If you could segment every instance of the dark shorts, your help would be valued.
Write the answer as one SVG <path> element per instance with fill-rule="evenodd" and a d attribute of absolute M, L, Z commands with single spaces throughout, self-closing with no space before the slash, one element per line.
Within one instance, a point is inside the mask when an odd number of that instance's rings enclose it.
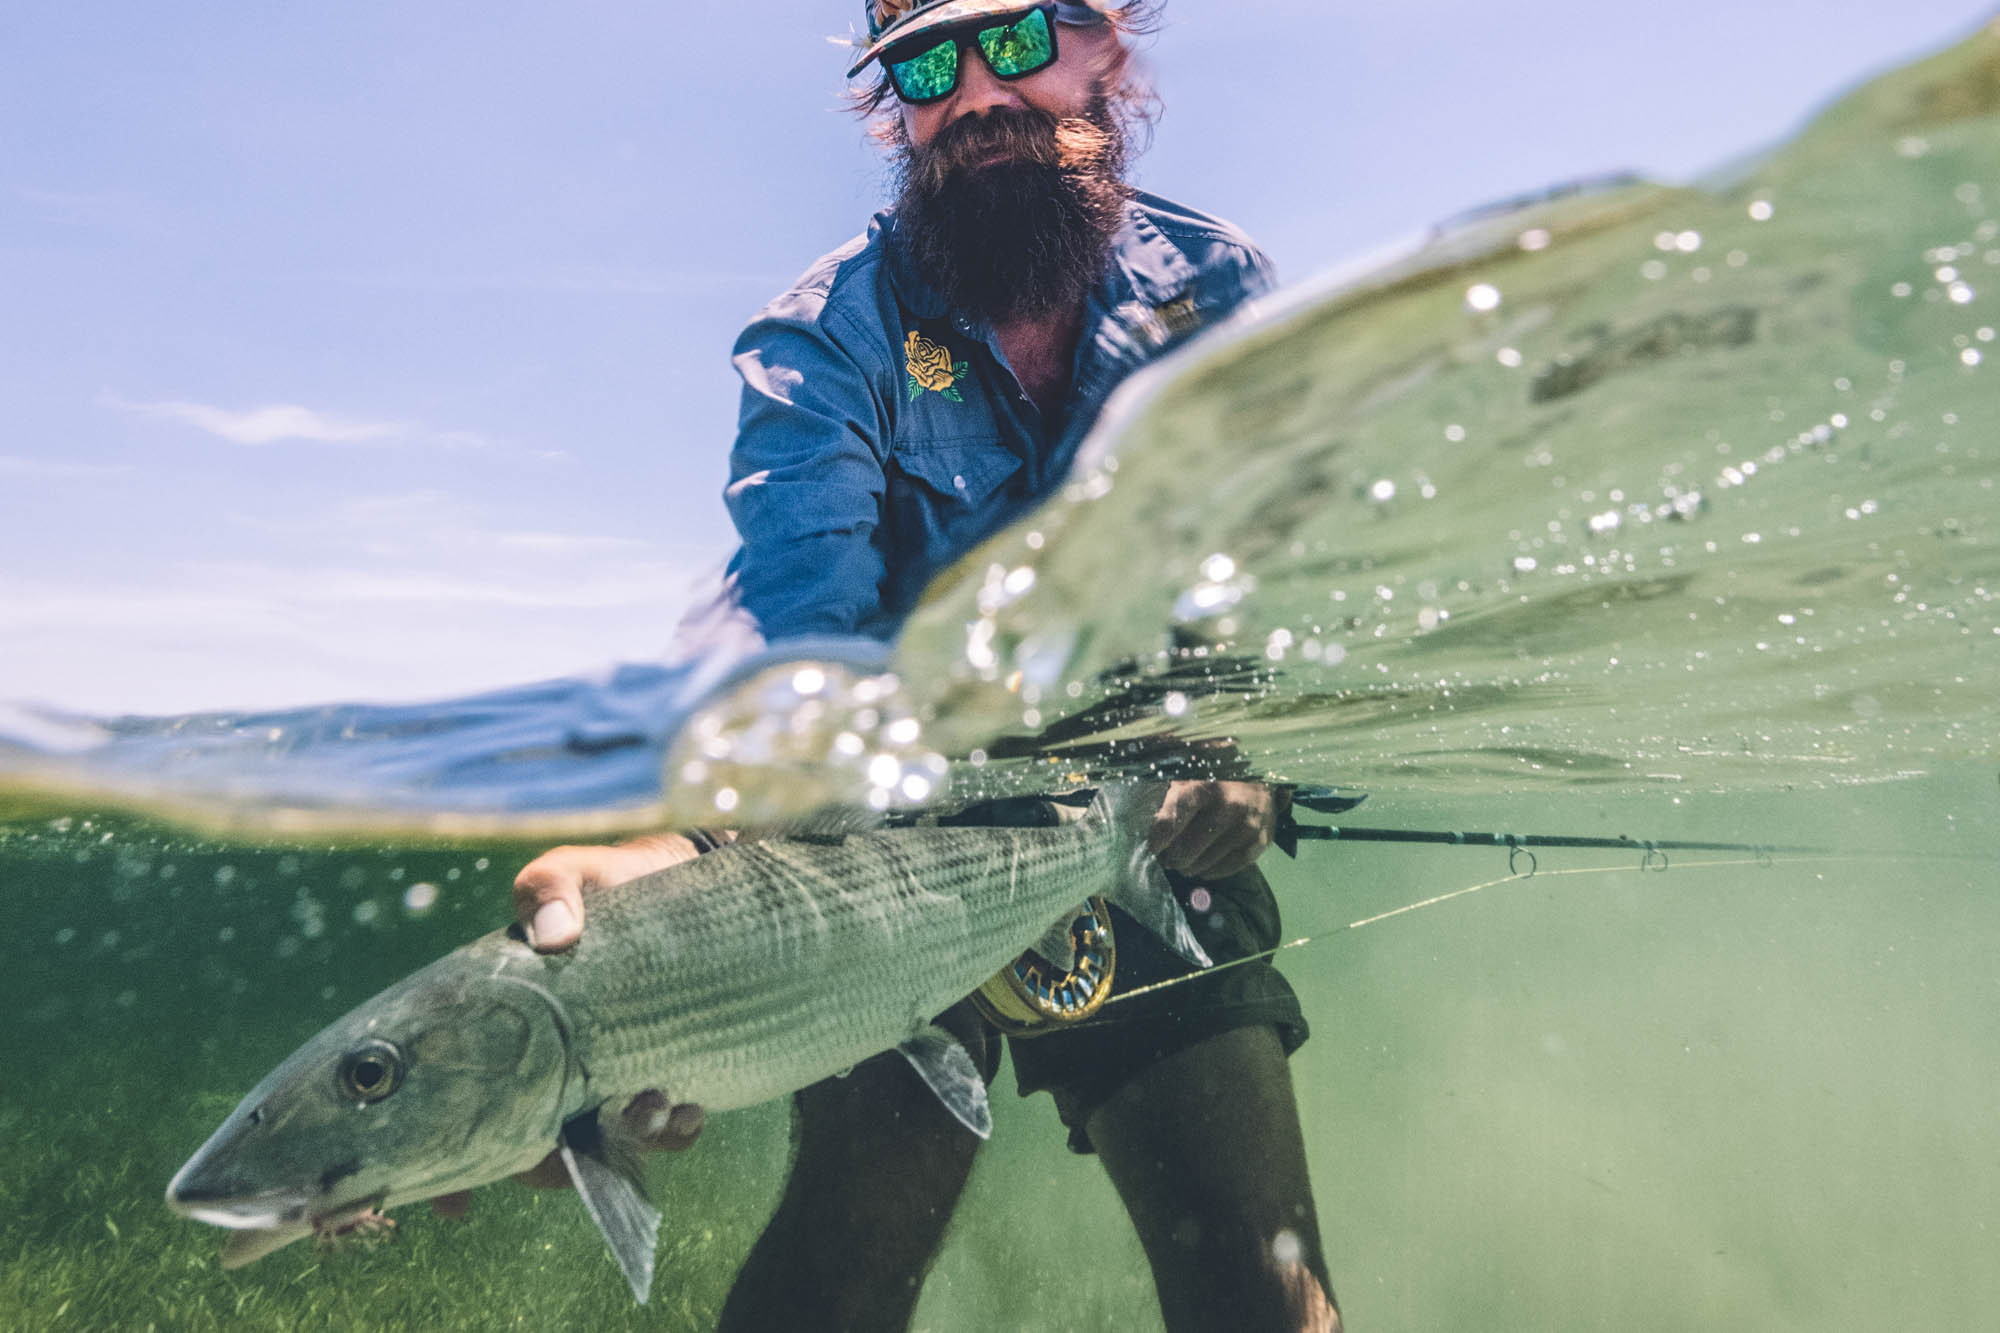
<path fill-rule="evenodd" d="M 1306 1040 L 1310 1031 L 1292 987 L 1267 958 L 1236 964 L 1208 974 L 1180 958 L 1138 923 L 1114 906 L 1115 969 L 1112 997 L 1096 1018 L 1078 1027 L 1008 1040 L 1020 1095 L 1050 1091 L 1075 1153 L 1093 1152 L 1085 1126 L 1093 1112 L 1130 1078 L 1159 1061 L 1212 1036 L 1241 1027 L 1275 1026 L 1287 1056 Z M 1281 925 L 1276 902 L 1262 873 L 1253 867 L 1228 878 L 1200 883 L 1169 876 L 1197 937 L 1217 965 L 1275 949 L 1281 941 Z M 1153 983 L 1185 975 L 1192 979 L 1124 1001 L 1118 996 Z M 1208 891 L 1209 911 L 1194 911 L 1188 900 L 1197 888 Z"/>
<path fill-rule="evenodd" d="M 1086 1126 L 1092 1113 L 1131 1078 L 1154 1064 L 1214 1035 L 1245 1027 L 1273 1025 L 1288 1056 L 1306 1040 L 1310 1031 L 1293 989 L 1269 959 L 1219 966 L 1275 949 L 1282 942 L 1280 914 L 1263 873 L 1253 867 L 1227 878 L 1197 882 L 1169 872 L 1168 878 L 1199 941 L 1218 968 L 1208 972 L 1180 958 L 1149 931 L 1114 906 L 1115 967 L 1112 997 L 1096 1017 L 1074 1027 L 1008 1040 L 1020 1096 L 1051 1092 L 1075 1153 L 1093 1152 Z M 1047 803 L 1000 801 L 967 812 L 948 823 L 1037 824 Z M 1183 976 L 1193 978 L 1125 1001 L 1117 997 L 1152 984 Z M 955 1030 L 973 1020 L 969 1003 L 951 1015 Z M 998 1055 L 988 1027 L 987 1056 L 981 1062 L 990 1074 Z M 1197 890 L 1207 891 L 1207 911 L 1191 906 Z"/>

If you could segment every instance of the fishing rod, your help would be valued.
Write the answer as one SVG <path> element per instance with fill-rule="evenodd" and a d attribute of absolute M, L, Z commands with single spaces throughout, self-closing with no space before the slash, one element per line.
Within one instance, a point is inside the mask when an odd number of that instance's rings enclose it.
<path fill-rule="evenodd" d="M 1303 823 L 1294 818 L 1293 809 L 1338 815 L 1357 808 L 1367 796 L 1324 787 L 1294 786 L 1275 827 L 1272 843 L 1296 860 L 1301 842 L 1340 841 L 1502 848 L 1508 851 L 1508 876 L 1442 893 L 1348 924 L 1351 931 L 1505 884 L 1533 878 L 1539 870 L 1535 848 L 1609 849 L 1640 853 L 1639 872 L 1669 870 L 1668 852 L 1692 851 L 1747 854 L 1750 859 L 1736 864 L 1775 865 L 1777 857 L 1800 858 L 1833 854 L 1823 848 L 1701 840 L 1388 828 Z M 1048 1029 L 1074 1029 L 1124 1021 L 1103 1012 L 1110 1006 L 1311 943 L 1314 937 L 1300 938 L 1260 952 L 1114 994 L 1103 983 L 1113 975 L 1115 946 L 1106 901 L 1095 897 L 1072 918 L 1068 927 L 1077 962 L 1061 967 L 1031 949 L 983 985 L 972 998 L 987 1018 L 1002 1030 L 1024 1036 Z M 1617 867 L 1594 867 L 1587 870 L 1549 872 L 1556 875 L 1616 873 Z M 1199 910 L 1207 910 L 1199 892 L 1194 900 Z M 1722 866 L 1731 862 L 1707 861 L 1697 865 Z"/>
<path fill-rule="evenodd" d="M 1275 829 L 1272 842 L 1289 857 L 1296 859 L 1301 841 L 1340 841 L 1508 848 L 1510 871 L 1518 875 L 1532 875 L 1537 867 L 1533 848 L 1574 848 L 1626 850 L 1642 854 L 1640 869 L 1662 871 L 1669 869 L 1668 853 L 1686 851 L 1746 853 L 1764 861 L 1773 856 L 1825 854 L 1828 849 L 1808 846 L 1674 839 L 1639 839 L 1628 836 L 1587 836 L 1468 831 L 1401 829 L 1301 823 L 1288 810 Z M 1294 788 L 1292 805 L 1320 813 L 1339 814 L 1356 808 L 1366 796 L 1348 796 L 1327 788 Z"/>

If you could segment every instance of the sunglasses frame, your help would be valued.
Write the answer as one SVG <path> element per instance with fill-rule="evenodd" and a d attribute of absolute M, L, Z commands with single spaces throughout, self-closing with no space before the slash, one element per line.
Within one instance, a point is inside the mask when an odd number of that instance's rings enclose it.
<path fill-rule="evenodd" d="M 994 77 L 1003 81 L 1015 81 L 1042 72 L 1056 63 L 1060 55 L 1056 4 L 1050 3 L 1032 7 L 1010 20 L 1002 23 L 979 22 L 948 29 L 941 34 L 925 33 L 910 43 L 909 53 L 899 59 L 895 47 L 883 52 L 880 61 L 891 88 L 902 103 L 913 106 L 931 105 L 949 98 L 959 88 L 967 45 L 973 48 Z M 1033 13 L 1041 13 L 1048 30 L 1049 59 L 1041 65 L 1012 74 L 1005 74 L 994 68 L 978 38 L 983 33 L 1016 26 Z M 913 98 L 905 94 L 894 72 L 894 65 L 918 58 L 947 43 L 954 44 L 956 61 L 952 82 L 941 92 L 925 98 Z"/>

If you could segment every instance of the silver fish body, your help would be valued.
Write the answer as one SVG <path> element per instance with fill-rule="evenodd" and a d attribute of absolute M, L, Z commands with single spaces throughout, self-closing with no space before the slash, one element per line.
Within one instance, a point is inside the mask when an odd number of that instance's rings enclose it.
<path fill-rule="evenodd" d="M 1082 825 L 1053 829 L 931 828 L 848 838 L 837 845 L 779 841 L 742 843 L 590 900 L 590 926 L 574 953 L 532 960 L 576 1020 L 575 1047 L 594 1097 L 615 1099 L 655 1085 L 712 1110 L 734 1109 L 784 1095 L 901 1043 L 1007 963 L 1091 890 L 1114 882 L 1124 853 L 1119 840 Z"/>
<path fill-rule="evenodd" d="M 647 1088 L 721 1112 L 784 1095 L 897 1047 L 962 1120 L 984 1132 L 985 1095 L 964 1053 L 929 1022 L 1059 925 L 1085 896 L 1103 892 L 1194 960 L 1206 962 L 1141 843 L 1131 811 L 1102 796 L 1084 819 L 1050 828 L 924 827 L 815 838 L 746 841 L 591 896 L 582 940 L 565 954 L 539 955 L 508 930 L 472 942 L 362 1004 L 301 1047 L 255 1088 L 168 1186 L 168 1205 L 190 1217 L 238 1229 L 224 1264 L 244 1263 L 312 1231 L 333 1229 L 359 1214 L 489 1182 L 530 1166 L 557 1145 L 641 1300 L 651 1280 L 651 1213 L 630 1147 L 572 1131 L 586 1123 L 615 1134 L 618 1107 Z"/>

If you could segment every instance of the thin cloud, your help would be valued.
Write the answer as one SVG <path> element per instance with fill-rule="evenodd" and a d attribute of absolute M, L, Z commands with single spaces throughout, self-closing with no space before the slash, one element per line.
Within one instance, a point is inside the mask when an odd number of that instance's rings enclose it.
<path fill-rule="evenodd" d="M 135 469 L 130 465 L 81 463 L 62 460 L 44 459 L 7 455 L 0 455 L 0 475 L 65 480 L 98 479 L 131 474 Z"/>
<path fill-rule="evenodd" d="M 544 554 L 606 554 L 647 549 L 653 543 L 638 538 L 597 535 L 578 535 L 544 532 L 516 532 L 500 534 L 497 539 L 503 546 Z"/>
<path fill-rule="evenodd" d="M 180 422 L 237 445 L 260 446 L 291 441 L 344 444 L 373 442 L 411 436 L 413 428 L 406 423 L 351 421 L 295 404 L 275 404 L 238 411 L 199 403 L 180 401 L 133 403 L 111 398 L 109 405 L 127 413 Z"/>
<path fill-rule="evenodd" d="M 408 422 L 353 420 L 295 404 L 273 404 L 241 410 L 188 401 L 130 402 L 108 395 L 102 400 L 106 406 L 130 415 L 170 421 L 189 426 L 235 445 L 257 447 L 283 443 L 316 443 L 346 445 L 422 444 L 448 448 L 488 448 L 490 440 L 472 431 L 439 430 Z"/>
<path fill-rule="evenodd" d="M 692 291 L 744 289 L 760 293 L 779 288 L 793 279 L 789 272 L 775 270 L 764 272 L 685 268 L 659 268 L 576 265 L 527 270 L 443 274 L 427 271 L 336 271 L 297 275 L 301 280 L 347 286 L 430 293 L 519 293 L 554 296 L 682 296 Z"/>
<path fill-rule="evenodd" d="M 226 521 L 241 528 L 291 540 L 321 539 L 344 551 L 359 551 L 382 558 L 467 558 L 482 562 L 512 553 L 533 557 L 625 557 L 662 549 L 654 539 L 615 534 L 562 532 L 536 528 L 510 529 L 485 506 L 445 492 L 426 490 L 343 499 L 318 512 L 289 513 L 278 519 L 262 513 L 230 513 Z"/>

